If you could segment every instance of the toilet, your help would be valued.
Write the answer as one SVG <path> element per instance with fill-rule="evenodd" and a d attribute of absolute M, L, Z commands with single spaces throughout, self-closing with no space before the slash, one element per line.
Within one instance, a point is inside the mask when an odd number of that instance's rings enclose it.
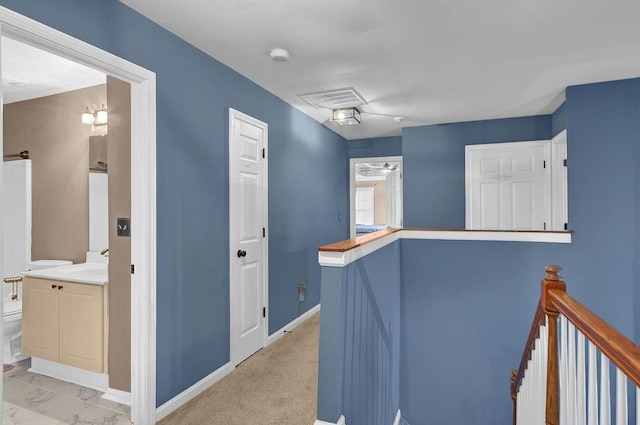
<path fill-rule="evenodd" d="M 28 358 L 28 356 L 21 354 L 21 347 L 22 325 L 22 292 L 20 287 L 18 292 L 19 296 L 17 300 L 12 300 L 11 297 L 10 285 L 5 285 L 3 301 L 4 307 L 3 313 L 4 333 L 3 349 L 4 355 L 3 359 L 5 363 L 14 363 Z M 73 264 L 72 261 L 64 260 L 37 260 L 28 262 L 27 263 L 28 270 L 34 270 Z"/>

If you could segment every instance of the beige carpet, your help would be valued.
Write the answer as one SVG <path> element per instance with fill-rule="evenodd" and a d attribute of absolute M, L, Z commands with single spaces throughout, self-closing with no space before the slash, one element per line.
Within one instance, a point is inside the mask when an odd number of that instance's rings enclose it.
<path fill-rule="evenodd" d="M 258 352 L 242 363 L 229 375 L 200 395 L 161 421 L 159 425 L 196 425 L 200 424 L 217 425 L 312 425 L 316 419 L 318 351 L 319 337 L 319 313 L 307 320 L 270 346 Z"/>

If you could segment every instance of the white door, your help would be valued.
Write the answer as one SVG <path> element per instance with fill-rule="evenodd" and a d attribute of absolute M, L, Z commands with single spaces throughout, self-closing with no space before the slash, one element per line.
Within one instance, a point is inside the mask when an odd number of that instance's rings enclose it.
<path fill-rule="evenodd" d="M 551 189 L 552 205 L 552 209 L 551 230 L 555 231 L 568 230 L 567 169 L 567 130 L 564 130 L 551 140 L 551 179 L 552 185 Z"/>
<path fill-rule="evenodd" d="M 532 142 L 502 143 L 482 145 L 471 145 L 466 147 L 466 228 L 471 229 L 496 230 L 545 230 L 550 224 L 550 180 L 549 141 L 536 141 Z"/>
<path fill-rule="evenodd" d="M 230 251 L 231 340 L 231 360 L 235 366 L 260 349 L 264 347 L 266 306 L 264 293 L 266 264 L 265 258 L 266 248 L 266 163 L 267 125 L 230 108 L 229 170 L 230 192 Z"/>

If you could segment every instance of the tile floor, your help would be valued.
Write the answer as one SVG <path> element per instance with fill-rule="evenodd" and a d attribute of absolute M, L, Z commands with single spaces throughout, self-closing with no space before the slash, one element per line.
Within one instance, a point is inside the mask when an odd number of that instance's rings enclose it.
<path fill-rule="evenodd" d="M 3 425 L 130 425 L 130 407 L 100 398 L 101 392 L 26 371 L 30 365 L 29 359 L 16 364 L 13 369 L 4 373 Z"/>

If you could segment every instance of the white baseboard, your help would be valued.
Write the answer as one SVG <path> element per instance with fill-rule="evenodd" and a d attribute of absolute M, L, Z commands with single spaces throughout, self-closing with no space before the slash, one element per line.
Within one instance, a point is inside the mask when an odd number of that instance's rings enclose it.
<path fill-rule="evenodd" d="M 341 415 L 337 423 L 335 424 L 328 422 L 317 420 L 315 421 L 314 425 L 346 425 L 345 417 L 342 415 Z"/>
<path fill-rule="evenodd" d="M 318 304 L 300 316 L 295 319 L 285 326 L 268 337 L 266 342 L 266 346 L 270 345 L 285 335 L 286 331 L 290 331 L 318 312 L 322 305 Z"/>
<path fill-rule="evenodd" d="M 72 383 L 102 392 L 105 392 L 108 388 L 108 374 L 98 373 L 39 358 L 31 356 L 31 366 L 28 371 Z"/>
<path fill-rule="evenodd" d="M 401 417 L 401 413 L 400 409 L 398 409 L 393 425 L 400 425 Z"/>
<path fill-rule="evenodd" d="M 131 406 L 131 394 L 132 393 L 112 388 L 108 388 L 106 392 L 100 397 L 102 398 L 111 401 L 129 406 Z"/>
<path fill-rule="evenodd" d="M 162 405 L 156 409 L 156 421 L 159 421 L 167 416 L 194 398 L 219 381 L 233 371 L 235 368 L 231 363 L 227 363 L 215 371 Z"/>
<path fill-rule="evenodd" d="M 328 422 L 317 420 L 315 421 L 314 425 L 346 425 L 346 421 L 344 416 L 342 414 L 341 416 L 336 424 L 335 424 Z M 400 425 L 401 417 L 401 412 L 399 408 L 398 410 L 394 420 L 393 425 Z"/>

